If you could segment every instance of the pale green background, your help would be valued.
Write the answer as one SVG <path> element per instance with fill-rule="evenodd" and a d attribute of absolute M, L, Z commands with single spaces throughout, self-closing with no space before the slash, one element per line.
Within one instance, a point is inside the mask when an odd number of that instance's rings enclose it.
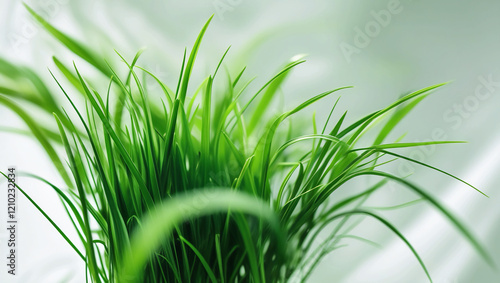
<path fill-rule="evenodd" d="M 499 221 L 500 212 L 498 188 L 500 161 L 500 131 L 498 127 L 500 103 L 500 86 L 492 86 L 489 97 L 482 100 L 474 100 L 475 92 L 485 78 L 500 82 L 500 2 L 491 0 L 477 1 L 418 1 L 402 0 L 389 22 L 376 33 L 367 46 L 362 48 L 348 60 L 341 50 L 342 43 L 353 44 L 357 28 L 363 29 L 374 20 L 373 14 L 385 10 L 392 1 L 263 1 L 235 0 L 161 1 L 157 0 L 137 1 L 36 1 L 26 1 L 38 10 L 49 7 L 49 18 L 52 23 L 110 56 L 115 48 L 130 58 L 141 47 L 148 46 L 144 56 L 146 65 L 169 83 L 175 83 L 184 47 L 192 44 L 199 30 L 208 17 L 216 13 L 203 44 L 195 80 L 212 69 L 228 45 L 232 45 L 228 68 L 233 70 L 247 61 L 249 75 L 259 75 L 254 87 L 264 82 L 285 62 L 296 54 L 307 53 L 308 62 L 295 70 L 283 90 L 284 108 L 291 107 L 299 101 L 325 90 L 347 85 L 355 85 L 354 89 L 343 91 L 339 109 L 349 109 L 348 121 L 353 121 L 365 114 L 385 106 L 404 93 L 445 81 L 454 81 L 425 100 L 397 129 L 393 139 L 407 132 L 406 141 L 421 141 L 433 138 L 433 131 L 441 131 L 448 140 L 468 140 L 469 144 L 441 146 L 433 152 L 410 151 L 406 153 L 464 178 L 490 195 L 489 199 L 450 179 L 426 169 L 406 170 L 405 165 L 397 164 L 390 170 L 398 174 L 414 171 L 410 179 L 432 192 L 460 217 L 488 247 L 496 261 L 500 265 Z M 487 266 L 456 231 L 437 213 L 424 203 L 413 207 L 381 213 L 400 228 L 421 254 L 436 282 L 500 282 L 500 276 Z M 426 278 L 414 257 L 391 233 L 374 221 L 365 220 L 355 233 L 384 245 L 382 250 L 356 242 L 328 256 L 316 270 L 309 282 L 425 282 Z M 20 274 L 15 281 L 5 277 L 4 264 L 0 269 L 1 282 L 52 282 L 61 278 L 68 272 L 75 272 L 81 278 L 83 269 L 77 257 L 42 217 L 24 199 L 20 199 Z M 34 66 L 48 78 L 47 66 L 52 68 L 51 55 L 56 54 L 67 60 L 75 59 L 72 54 L 61 52 L 62 47 L 42 31 L 34 31 L 29 17 L 17 0 L 1 0 L 0 5 L 0 51 L 2 56 Z M 57 177 L 39 145 L 30 139 L 0 132 L 0 171 L 10 165 L 51 178 Z M 62 226 L 71 228 L 55 195 L 48 189 L 26 179 L 23 185 Z M 393 205 L 415 198 L 397 187 L 391 187 L 376 195 L 371 205 Z M 18 118 L 0 106 L 0 125 L 22 126 Z M 316 110 L 319 121 L 326 116 L 331 104 L 323 103 L 309 109 Z M 13 49 L 12 36 L 23 36 L 26 40 Z M 468 107 L 462 117 L 453 112 L 455 105 Z M 220 3 L 228 5 L 231 9 L 222 13 L 215 8 Z M 4 254 L 5 245 L 2 239 L 0 250 Z M 6 203 L 2 193 L 0 209 Z"/>

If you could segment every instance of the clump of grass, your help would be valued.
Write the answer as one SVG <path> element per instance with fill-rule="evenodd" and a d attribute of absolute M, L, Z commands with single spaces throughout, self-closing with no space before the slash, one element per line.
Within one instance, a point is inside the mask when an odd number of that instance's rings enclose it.
<path fill-rule="evenodd" d="M 83 77 L 76 65 L 71 67 L 54 57 L 56 68 L 74 88 L 70 91 L 63 87 L 58 76 L 51 73 L 61 92 L 71 104 L 73 118 L 63 110 L 45 83 L 31 70 L 0 60 L 0 72 L 12 82 L 14 87 L 1 86 L 0 101 L 21 117 L 44 148 L 69 188 L 62 188 L 42 178 L 30 175 L 46 183 L 57 192 L 77 233 L 82 247 L 65 233 L 23 189 L 19 189 L 53 225 L 86 264 L 89 282 L 287 282 L 291 277 L 305 281 L 324 256 L 334 250 L 346 239 L 367 240 L 350 235 L 352 216 L 362 215 L 374 218 L 389 229 L 407 245 L 430 280 L 431 276 L 417 251 L 397 228 L 372 210 L 362 208 L 364 201 L 388 181 L 398 182 L 440 211 L 487 261 L 491 262 L 489 255 L 468 229 L 430 194 L 404 179 L 381 170 L 381 166 L 396 159 L 404 159 L 448 175 L 475 188 L 464 181 L 439 169 L 393 152 L 395 149 L 455 142 L 384 143 L 385 139 L 401 119 L 427 95 L 444 84 L 434 85 L 404 96 L 385 108 L 374 112 L 349 125 L 344 124 L 347 111 L 336 121 L 331 121 L 332 113 L 319 131 L 314 121 L 314 132 L 306 132 L 288 119 L 315 103 L 350 87 L 333 89 L 315 96 L 274 118 L 264 118 L 277 91 L 290 71 L 305 61 L 299 60 L 290 62 L 255 93 L 248 94 L 246 90 L 251 81 L 244 81 L 245 68 L 220 80 L 226 85 L 223 89 L 214 88 L 214 81 L 222 76 L 219 71 L 229 50 L 222 55 L 219 63 L 194 92 L 189 87 L 197 53 L 210 20 L 203 27 L 189 55 L 185 51 L 177 86 L 169 87 L 149 71 L 137 65 L 141 51 L 130 62 L 118 54 L 127 73 L 124 77 L 88 48 L 57 29 L 27 7 L 40 24 L 70 50 L 110 79 L 106 93 L 99 93 Z M 349 197 L 339 198 L 334 193 L 351 180 L 363 176 L 377 176 L 380 181 Z M 41 125 L 22 108 L 22 103 L 31 103 L 48 113 L 53 113 L 59 132 Z M 370 146 L 360 147 L 356 144 L 375 123 L 384 123 Z M 161 103 L 155 103 L 146 86 L 147 78 L 152 78 L 161 88 Z M 16 82 L 29 81 L 32 93 L 15 89 Z M 65 166 L 55 150 L 63 144 L 69 166 Z M 77 92 L 85 98 L 85 106 L 74 102 Z M 319 243 L 315 241 L 326 228 L 329 235 Z M 252 146 L 249 141 L 256 138 L 259 142 Z"/>

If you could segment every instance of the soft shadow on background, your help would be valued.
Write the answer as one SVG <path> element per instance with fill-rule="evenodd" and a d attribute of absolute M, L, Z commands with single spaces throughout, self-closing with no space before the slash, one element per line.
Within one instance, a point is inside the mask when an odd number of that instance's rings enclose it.
<path fill-rule="evenodd" d="M 498 241 L 500 214 L 498 184 L 500 164 L 500 131 L 498 127 L 500 102 L 500 40 L 498 36 L 500 1 L 370 1 L 248 1 L 244 0 L 104 1 L 35 0 L 26 2 L 56 26 L 97 49 L 105 56 L 117 59 L 112 48 L 131 58 L 139 48 L 146 47 L 143 64 L 168 83 L 175 82 L 185 46 L 190 46 L 204 22 L 214 13 L 214 19 L 202 44 L 194 80 L 199 79 L 215 64 L 228 46 L 232 46 L 227 62 L 227 69 L 239 69 L 243 64 L 248 65 L 248 74 L 259 76 L 254 86 L 259 86 L 293 56 L 307 53 L 307 62 L 294 71 L 282 91 L 281 107 L 288 109 L 301 100 L 328 89 L 349 85 L 356 87 L 343 92 L 339 107 L 349 111 L 347 119 L 351 122 L 370 112 L 385 106 L 407 92 L 442 82 L 452 81 L 426 99 L 395 131 L 394 140 L 406 133 L 404 141 L 449 140 L 466 140 L 467 144 L 442 146 L 405 152 L 412 157 L 448 171 L 468 181 L 488 194 L 489 199 L 445 176 L 401 162 L 390 169 L 399 176 L 412 175 L 408 178 L 431 192 L 464 221 L 487 246 L 500 265 L 500 245 Z M 423 204 L 380 213 L 400 228 L 421 254 L 436 282 L 498 282 L 500 278 L 436 211 Z M 383 248 L 379 249 L 356 242 L 329 255 L 316 270 L 309 282 L 423 282 L 427 278 L 409 250 L 382 226 L 367 219 L 355 230 L 357 234 L 381 244 Z M 55 282 L 69 276 L 72 283 L 84 277 L 84 269 L 76 255 L 41 215 L 24 199 L 19 196 L 19 229 L 20 259 L 18 282 Z M 18 0 L 5 0 L 0 3 L 0 51 L 2 57 L 43 70 L 53 67 L 52 54 L 71 61 L 77 57 L 69 53 L 60 54 L 61 47 L 35 24 Z M 43 150 L 32 138 L 0 132 L 0 171 L 14 164 L 20 171 L 32 172 L 53 180 L 59 180 Z M 31 180 L 21 178 L 20 182 L 60 225 L 71 230 L 71 225 L 55 193 Z M 416 197 L 395 186 L 389 186 L 369 201 L 374 206 L 390 206 L 412 200 Z M 5 108 L 0 106 L 0 127 L 25 127 L 22 122 Z M 332 105 L 314 106 L 318 121 L 324 121 Z M 7 282 L 6 273 L 2 267 L 0 281 Z M 5 195 L 1 194 L 0 202 L 5 203 Z M 6 236 L 2 228 L 2 243 Z M 43 75 L 49 81 L 48 71 Z M 5 244 L 0 249 L 4 255 Z M 5 224 L 3 213 L 0 220 Z"/>

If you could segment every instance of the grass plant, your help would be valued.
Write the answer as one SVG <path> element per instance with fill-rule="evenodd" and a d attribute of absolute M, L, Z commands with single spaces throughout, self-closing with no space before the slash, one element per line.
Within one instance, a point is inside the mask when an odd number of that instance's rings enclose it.
<path fill-rule="evenodd" d="M 288 282 L 293 277 L 305 282 L 324 256 L 341 246 L 343 242 L 355 240 L 370 241 L 350 234 L 357 214 L 377 220 L 408 246 L 430 281 L 431 275 L 419 253 L 398 229 L 375 210 L 363 207 L 363 202 L 388 182 L 397 182 L 442 213 L 464 238 L 491 264 L 491 259 L 486 250 L 465 225 L 429 193 L 405 179 L 383 170 L 384 164 L 401 159 L 441 172 L 476 189 L 464 181 L 437 168 L 397 153 L 397 149 L 459 142 L 448 141 L 420 142 L 385 141 L 400 120 L 424 98 L 444 84 L 438 84 L 407 94 L 385 108 L 371 113 L 348 125 L 344 122 L 348 112 L 333 107 L 327 121 L 322 126 L 313 121 L 313 131 L 307 132 L 292 118 L 315 103 L 347 91 L 349 86 L 326 91 L 310 98 L 278 116 L 266 118 L 274 99 L 289 73 L 305 61 L 299 60 L 289 62 L 255 93 L 249 93 L 248 87 L 252 80 L 246 79 L 245 68 L 236 73 L 222 72 L 227 49 L 219 63 L 198 87 L 194 88 L 191 78 L 199 48 L 210 20 L 203 27 L 190 52 L 184 54 L 177 85 L 168 86 L 148 70 L 137 66 L 142 50 L 130 61 L 117 52 L 122 67 L 112 66 L 85 45 L 59 30 L 27 7 L 35 19 L 64 46 L 92 66 L 109 80 L 105 92 L 97 92 L 96 82 L 85 80 L 77 65 L 53 58 L 57 70 L 50 71 L 54 81 L 45 82 L 31 69 L 0 60 L 0 72 L 2 79 L 0 101 L 25 121 L 34 137 L 39 141 L 65 182 L 64 187 L 30 174 L 57 192 L 78 235 L 78 239 L 71 239 L 22 187 L 17 188 L 49 221 L 85 263 L 88 282 Z M 372 176 L 379 181 L 345 198 L 335 193 L 352 179 Z M 43 125 L 22 107 L 28 103 L 55 117 L 54 127 Z M 58 97 L 62 93 L 71 105 L 71 109 L 62 109 Z M 358 146 L 360 139 L 367 143 L 367 131 L 376 137 L 368 146 Z M 150 93 L 147 83 L 153 80 L 160 92 Z M 57 152 L 63 147 L 66 155 L 63 159 Z M 318 243 L 319 235 L 326 232 L 328 236 Z M 338 112 L 340 117 L 336 122 L 331 118 Z M 72 86 L 63 88 L 63 80 Z M 225 87 L 215 87 L 216 81 Z"/>

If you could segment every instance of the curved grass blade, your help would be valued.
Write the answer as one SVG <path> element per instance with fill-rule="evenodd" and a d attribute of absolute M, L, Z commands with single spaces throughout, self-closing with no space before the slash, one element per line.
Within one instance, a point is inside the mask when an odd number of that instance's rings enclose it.
<path fill-rule="evenodd" d="M 54 165 L 65 182 L 69 187 L 73 187 L 71 180 L 59 156 L 51 144 L 48 140 L 46 135 L 44 132 L 30 115 L 24 111 L 21 107 L 9 99 L 1 95 L 0 96 L 0 104 L 3 104 L 16 113 L 28 126 L 35 137 L 40 143 L 48 155 Z"/>
<path fill-rule="evenodd" d="M 23 4 L 30 14 L 51 34 L 71 51 L 92 65 L 100 71 L 107 77 L 111 77 L 111 74 L 104 61 L 97 56 L 88 48 L 81 43 L 62 32 L 47 22 L 44 18 L 39 15 L 30 7 L 24 3 Z"/>
<path fill-rule="evenodd" d="M 190 77 L 198 51 L 199 48 L 203 37 L 208 27 L 208 26 L 213 18 L 213 14 L 203 27 L 196 40 L 188 60 L 185 68 L 181 86 L 179 100 L 184 104 L 187 92 L 188 85 L 190 78 Z"/>
<path fill-rule="evenodd" d="M 401 159 L 407 160 L 409 161 L 420 165 L 437 171 L 450 177 L 461 182 L 475 190 L 484 196 L 489 198 L 489 196 L 471 184 L 460 178 L 456 176 L 438 168 L 430 165 L 411 158 L 391 152 L 389 151 L 383 150 L 380 152 L 390 155 L 394 156 Z"/>
<path fill-rule="evenodd" d="M 214 189 L 212 190 L 196 190 L 182 195 L 178 195 L 173 198 L 163 202 L 143 220 L 142 227 L 135 232 L 131 239 L 130 249 L 125 255 L 122 262 L 120 270 L 120 283 L 135 282 L 140 278 L 142 268 L 148 259 L 150 255 L 160 244 L 165 238 L 170 236 L 176 226 L 189 219 L 195 218 L 204 215 L 208 215 L 229 210 L 250 214 L 266 220 L 276 235 L 280 253 L 284 253 L 285 247 L 284 235 L 274 212 L 264 203 L 255 198 L 243 193 L 226 189 Z"/>
<path fill-rule="evenodd" d="M 80 257 L 82 260 L 86 261 L 85 257 L 78 249 L 65 233 L 62 230 L 42 208 L 24 191 L 21 187 L 16 184 L 15 183 L 16 188 L 22 193 L 35 208 L 45 217 L 58 232 Z M 7 175 L 0 171 L 0 175 L 1 173 L 5 178 L 9 179 Z"/>
<path fill-rule="evenodd" d="M 86 246 L 87 258 L 87 262 L 89 266 L 89 270 L 93 278 L 97 282 L 101 282 L 98 273 L 99 268 L 96 261 L 96 257 L 94 248 L 93 244 L 93 238 L 92 233 L 90 230 L 90 223 L 88 215 L 87 202 L 86 194 L 83 187 L 81 178 L 77 168 L 73 153 L 70 146 L 62 124 L 55 113 L 54 115 L 60 131 L 61 135 L 70 163 L 73 168 L 72 172 L 75 179 L 76 186 L 78 190 L 79 195 L 81 204 L 84 223 L 84 232 L 87 242 Z"/>
<path fill-rule="evenodd" d="M 371 175 L 378 176 L 390 179 L 400 183 L 411 189 L 422 197 L 429 202 L 446 216 L 451 222 L 465 237 L 478 252 L 485 260 L 491 267 L 495 266 L 494 262 L 487 250 L 483 247 L 473 234 L 450 212 L 429 194 L 406 180 L 385 172 L 377 171 L 363 171 L 354 174 L 357 175 Z"/>
<path fill-rule="evenodd" d="M 351 144 L 357 139 L 367 126 L 373 122 L 377 118 L 398 106 L 399 105 L 405 102 L 423 95 L 427 94 L 431 91 L 442 86 L 446 85 L 448 83 L 440 83 L 411 93 L 399 99 L 385 108 L 376 112 L 372 115 L 365 121 L 361 125 L 359 128 L 352 136 L 347 143 Z"/>
<path fill-rule="evenodd" d="M 426 275 L 430 282 L 432 282 L 432 279 L 423 261 L 417 252 L 411 244 L 401 232 L 389 222 L 383 218 L 371 212 L 363 210 L 357 209 L 358 210 L 347 211 L 349 212 L 340 213 L 334 216 L 332 216 L 331 220 L 338 219 L 336 218 L 341 218 L 358 214 L 364 214 L 376 219 L 382 223 L 401 239 L 408 247 L 412 252 L 419 262 Z"/>
<path fill-rule="evenodd" d="M 349 150 L 352 152 L 356 151 L 369 150 L 379 150 L 388 149 L 403 148 L 414 147 L 432 145 L 444 144 L 448 144 L 467 143 L 463 141 L 430 141 L 428 142 L 422 142 L 400 143 L 394 143 L 384 144 L 374 145 L 369 147 L 357 148 Z"/>

